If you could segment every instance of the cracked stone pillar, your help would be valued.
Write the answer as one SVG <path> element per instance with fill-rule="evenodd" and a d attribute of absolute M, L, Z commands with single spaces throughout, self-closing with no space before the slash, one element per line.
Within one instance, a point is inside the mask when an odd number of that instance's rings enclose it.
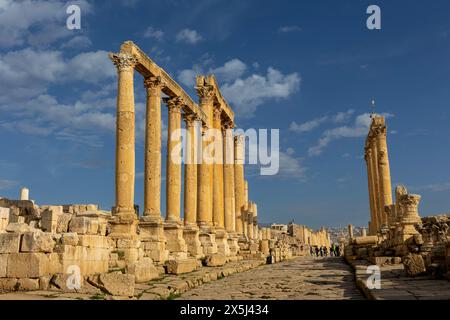
<path fill-rule="evenodd" d="M 164 101 L 167 105 L 168 109 L 168 126 L 167 149 L 166 178 L 166 217 L 164 227 L 165 234 L 167 239 L 167 247 L 169 254 L 176 258 L 183 258 L 187 257 L 187 248 L 183 236 L 183 226 L 180 218 L 181 202 L 181 130 L 181 113 L 184 102 L 180 97 L 175 97 L 171 98 L 165 98 Z"/>
<path fill-rule="evenodd" d="M 116 199 L 115 207 L 113 209 L 114 217 L 111 223 L 111 235 L 114 237 L 127 237 L 136 235 L 137 225 L 137 218 L 134 206 L 135 159 L 135 116 L 134 93 L 134 70 L 137 60 L 134 56 L 122 53 L 115 54 L 111 53 L 109 56 L 117 68 L 118 72 L 117 108 L 116 123 L 116 187 L 115 191 Z"/>
<path fill-rule="evenodd" d="M 235 136 L 234 147 L 234 151 L 235 163 L 234 167 L 235 189 L 235 213 L 236 223 L 235 221 L 236 232 L 240 235 L 244 236 L 243 214 L 245 197 L 244 174 L 244 157 L 245 139 L 243 135 Z"/>
<path fill-rule="evenodd" d="M 200 229 L 200 240 L 202 244 L 204 255 L 217 253 L 217 245 L 215 241 L 215 234 L 213 228 L 212 220 L 213 216 L 212 211 L 212 192 L 211 188 L 212 176 L 212 154 L 209 154 L 211 139 L 211 134 L 207 129 L 212 127 L 212 120 L 214 91 L 212 86 L 205 84 L 203 77 L 197 77 L 197 84 L 196 89 L 198 93 L 200 107 L 208 117 L 207 126 L 202 132 L 202 139 L 201 162 L 198 167 L 198 197 L 197 218 L 197 222 Z"/>
<path fill-rule="evenodd" d="M 155 262 L 161 264 L 167 260 L 168 256 L 168 252 L 166 249 L 166 239 L 164 233 L 164 226 L 161 214 L 160 204 L 161 200 L 161 125 L 162 121 L 161 116 L 161 91 L 164 85 L 160 77 L 150 77 L 143 80 L 147 95 L 146 104 L 146 121 L 145 144 L 145 160 L 144 183 L 144 211 L 139 223 L 140 237 L 144 248 L 145 254 Z"/>
<path fill-rule="evenodd" d="M 250 240 L 253 240 L 254 237 L 253 232 L 253 204 L 252 202 L 248 202 L 247 209 L 247 235 Z"/>
<path fill-rule="evenodd" d="M 199 237 L 199 229 L 197 225 L 197 165 L 198 161 L 197 156 L 197 135 L 199 134 L 201 123 L 195 114 L 185 114 L 184 117 L 186 130 L 185 153 L 186 151 L 185 157 L 184 188 L 184 229 L 183 234 L 189 254 L 196 258 L 200 258 L 204 255 Z"/>
<path fill-rule="evenodd" d="M 376 218 L 377 224 L 377 234 L 381 228 L 384 223 L 384 216 L 382 208 L 383 204 L 381 195 L 382 193 L 379 178 L 380 177 L 378 163 L 378 152 L 375 137 L 371 136 L 370 139 L 370 144 L 372 152 L 371 163 L 373 180 L 374 182 L 374 190 L 377 212 Z"/>

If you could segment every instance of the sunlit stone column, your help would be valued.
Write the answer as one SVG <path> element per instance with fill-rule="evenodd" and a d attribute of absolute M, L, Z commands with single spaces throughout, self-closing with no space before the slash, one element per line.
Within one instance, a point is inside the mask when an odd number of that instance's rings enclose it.
<path fill-rule="evenodd" d="M 258 217 L 258 211 L 257 204 L 255 203 L 253 203 L 253 225 L 254 231 L 253 231 L 255 239 L 256 238 L 260 237 L 259 236 Z"/>
<path fill-rule="evenodd" d="M 234 165 L 234 153 L 233 132 L 230 124 L 225 124 L 223 129 L 224 149 L 224 198 L 225 224 L 225 228 L 227 232 L 235 232 L 235 206 Z"/>
<path fill-rule="evenodd" d="M 244 174 L 244 152 L 245 148 L 244 143 L 244 135 L 240 135 L 235 137 L 234 146 L 235 166 L 234 164 L 235 174 L 235 212 L 236 222 L 235 226 L 238 233 L 244 235 L 243 224 L 243 214 L 245 197 Z"/>
<path fill-rule="evenodd" d="M 392 194 L 390 170 L 387 145 L 386 136 L 386 127 L 384 117 L 379 117 L 375 120 L 379 121 L 379 125 L 375 128 L 376 138 L 376 142 L 378 153 L 378 162 L 380 179 L 381 191 L 381 195 L 383 207 L 382 208 L 383 218 L 383 222 L 386 226 L 387 222 L 387 217 L 384 208 L 388 206 L 392 205 Z"/>
<path fill-rule="evenodd" d="M 27 188 L 22 188 L 20 192 L 20 200 L 29 200 L 29 189 Z"/>
<path fill-rule="evenodd" d="M 160 207 L 161 199 L 161 124 L 162 120 L 161 115 L 161 90 L 164 85 L 159 77 L 149 77 L 144 80 L 144 85 L 147 92 L 146 117 L 145 148 L 144 194 L 144 208 L 143 215 L 154 221 L 161 221 L 161 211 Z"/>
<path fill-rule="evenodd" d="M 223 169 L 223 148 L 221 115 L 222 111 L 220 106 L 215 106 L 214 111 L 213 127 L 214 129 L 214 151 L 213 178 L 213 218 L 214 226 L 220 229 L 224 229 L 224 192 Z"/>
<path fill-rule="evenodd" d="M 242 212 L 243 228 L 244 234 L 247 238 L 249 236 L 248 231 L 248 226 L 249 216 L 248 218 L 249 212 L 248 213 L 249 207 L 249 200 L 248 185 L 248 181 L 246 180 L 244 180 L 244 203 Z M 245 173 L 244 176 L 245 178 Z"/>
<path fill-rule="evenodd" d="M 164 229 L 167 240 L 167 248 L 173 258 L 182 258 L 186 257 L 187 248 L 183 236 L 183 230 L 180 218 L 181 200 L 181 123 L 181 113 L 184 102 L 180 97 L 175 97 L 171 98 L 164 98 L 164 102 L 168 105 L 168 126 L 167 149 L 166 178 L 166 216 Z"/>
<path fill-rule="evenodd" d="M 372 151 L 370 147 L 367 147 L 365 151 L 365 159 L 367 168 L 368 182 L 368 186 L 369 200 L 371 220 L 369 231 L 370 234 L 376 234 L 378 228 L 377 223 L 377 209 L 375 196 L 374 191 L 374 185 L 372 169 Z"/>
<path fill-rule="evenodd" d="M 253 204 L 252 202 L 248 202 L 247 209 L 247 235 L 250 240 L 252 240 L 254 236 L 253 231 Z"/>
<path fill-rule="evenodd" d="M 203 251 L 199 236 L 199 229 L 197 225 L 197 177 L 198 157 L 197 159 L 198 140 L 197 136 L 200 132 L 201 123 L 195 114 L 185 114 L 184 117 L 186 130 L 185 155 L 184 187 L 184 225 L 183 236 L 187 246 L 187 249 L 191 256 L 198 258 L 203 257 Z"/>
<path fill-rule="evenodd" d="M 122 53 L 116 54 L 112 54 L 108 55 L 118 69 L 118 76 L 117 106 L 116 125 L 116 202 L 113 212 L 117 216 L 112 223 L 112 235 L 119 235 L 136 234 L 136 215 L 134 207 L 135 158 L 135 116 L 134 93 L 134 67 L 138 61 L 134 56 Z"/>
<path fill-rule="evenodd" d="M 382 207 L 381 188 L 379 178 L 379 174 L 378 161 L 377 162 L 378 157 L 378 153 L 377 148 L 374 137 L 372 135 L 370 138 L 370 144 L 372 152 L 371 162 L 372 164 L 372 175 L 374 183 L 374 190 L 376 205 L 377 210 L 376 213 L 377 232 L 380 232 L 380 228 L 383 223 L 382 212 Z"/>

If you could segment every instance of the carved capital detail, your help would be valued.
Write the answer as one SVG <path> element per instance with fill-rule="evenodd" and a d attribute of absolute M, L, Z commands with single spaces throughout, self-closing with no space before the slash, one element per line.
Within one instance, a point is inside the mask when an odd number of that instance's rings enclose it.
<path fill-rule="evenodd" d="M 132 55 L 123 53 L 109 53 L 109 57 L 112 61 L 119 71 L 130 70 L 134 68 L 138 61 L 137 58 Z"/>
<path fill-rule="evenodd" d="M 169 110 L 169 113 L 181 113 L 181 111 L 184 105 L 185 105 L 184 101 L 181 97 L 178 96 L 171 98 L 172 97 L 164 98 L 163 97 L 163 101 L 166 103 Z"/>
<path fill-rule="evenodd" d="M 185 122 L 187 128 L 193 127 L 198 117 L 195 114 L 191 113 L 184 113 L 183 115 L 183 119 Z"/>
<path fill-rule="evenodd" d="M 208 102 L 212 101 L 213 98 L 215 93 L 214 92 L 214 87 L 211 85 L 204 85 L 202 86 L 198 86 L 194 89 L 196 89 L 200 99 L 205 101 Z"/>
<path fill-rule="evenodd" d="M 213 110 L 213 120 L 220 120 L 221 118 L 222 110 L 220 106 L 215 106 Z"/>
<path fill-rule="evenodd" d="M 149 94 L 156 94 L 161 91 L 162 88 L 166 85 L 159 75 L 156 77 L 149 77 L 144 79 L 144 86 L 147 90 Z"/>

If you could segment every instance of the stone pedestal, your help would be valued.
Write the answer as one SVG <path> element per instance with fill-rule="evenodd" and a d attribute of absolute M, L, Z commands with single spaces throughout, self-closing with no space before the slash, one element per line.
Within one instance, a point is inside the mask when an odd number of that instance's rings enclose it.
<path fill-rule="evenodd" d="M 152 259 L 157 265 L 165 264 L 163 263 L 168 260 L 169 251 L 166 248 L 166 239 L 164 233 L 164 225 L 161 218 L 157 219 L 151 219 L 153 217 L 145 216 L 141 218 L 139 223 L 140 237 L 144 251 L 144 255 Z"/>
<path fill-rule="evenodd" d="M 238 242 L 239 236 L 238 234 L 234 232 L 235 233 L 228 233 L 228 243 L 230 254 L 230 256 L 235 256 L 238 254 L 239 250 Z"/>
<path fill-rule="evenodd" d="M 223 229 L 216 229 L 216 240 L 218 252 L 219 253 L 225 256 L 229 256 L 230 254 L 230 250 L 228 242 L 228 236 L 227 232 Z"/>
<path fill-rule="evenodd" d="M 111 232 L 109 235 L 113 238 L 128 238 L 137 234 L 137 221 L 136 216 L 134 211 L 132 212 L 120 212 L 114 215 L 112 221 L 110 222 L 111 228 Z"/>
<path fill-rule="evenodd" d="M 218 253 L 218 249 L 215 237 L 216 236 L 214 231 L 207 227 L 203 227 L 201 226 L 200 228 L 199 239 L 203 248 L 203 252 L 205 255 L 209 255 Z"/>
<path fill-rule="evenodd" d="M 264 240 L 260 240 L 260 251 L 264 254 L 268 255 L 270 252 L 269 244 L 269 240 L 265 239 Z"/>
<path fill-rule="evenodd" d="M 199 234 L 200 234 L 198 226 L 193 225 L 185 225 L 183 232 L 183 236 L 187 246 L 187 250 L 190 256 L 200 259 L 204 256 L 203 251 L 202 242 L 201 244 Z"/>
<path fill-rule="evenodd" d="M 166 248 L 169 252 L 169 259 L 183 259 L 187 258 L 187 246 L 185 241 L 183 237 L 183 227 L 180 223 L 176 222 L 164 222 L 164 231 L 166 239 L 167 239 Z"/>

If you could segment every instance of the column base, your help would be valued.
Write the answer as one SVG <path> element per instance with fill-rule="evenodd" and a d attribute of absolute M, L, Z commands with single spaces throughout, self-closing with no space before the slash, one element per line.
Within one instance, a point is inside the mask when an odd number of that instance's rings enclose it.
<path fill-rule="evenodd" d="M 238 240 L 239 237 L 237 233 L 228 233 L 228 243 L 230 254 L 230 256 L 235 256 L 237 255 L 239 251 Z"/>
<path fill-rule="evenodd" d="M 269 244 L 269 240 L 260 240 L 259 246 L 259 250 L 264 254 L 268 255 L 270 252 Z"/>
<path fill-rule="evenodd" d="M 215 237 L 216 235 L 214 231 L 212 230 L 211 226 L 204 225 L 200 225 L 200 228 L 199 239 L 202 245 L 204 255 L 209 255 L 218 253 L 218 250 L 216 241 Z"/>
<path fill-rule="evenodd" d="M 218 252 L 219 253 L 225 256 L 229 256 L 230 254 L 230 249 L 228 243 L 228 233 L 223 229 L 216 229 L 216 240 Z"/>
<path fill-rule="evenodd" d="M 144 250 L 144 255 L 151 258 L 156 264 L 161 265 L 168 260 L 169 253 L 166 249 L 166 239 L 164 233 L 164 225 L 161 218 L 162 217 L 142 216 L 139 223 L 140 237 Z"/>
<path fill-rule="evenodd" d="M 166 239 L 167 239 L 166 248 L 169 252 L 169 259 L 187 259 L 187 246 L 185 241 L 183 237 L 183 227 L 180 222 L 164 222 L 164 231 Z"/>
<path fill-rule="evenodd" d="M 124 211 L 122 212 L 118 212 L 114 214 L 112 219 L 110 222 L 111 227 L 111 231 L 109 235 L 114 238 L 130 238 L 137 235 L 137 225 L 138 221 L 136 215 L 134 211 Z"/>
<path fill-rule="evenodd" d="M 199 228 L 195 225 L 185 225 L 184 228 L 183 232 L 183 236 L 185 240 L 187 247 L 188 254 L 197 259 L 200 259 L 204 257 L 203 249 L 199 236 Z"/>

